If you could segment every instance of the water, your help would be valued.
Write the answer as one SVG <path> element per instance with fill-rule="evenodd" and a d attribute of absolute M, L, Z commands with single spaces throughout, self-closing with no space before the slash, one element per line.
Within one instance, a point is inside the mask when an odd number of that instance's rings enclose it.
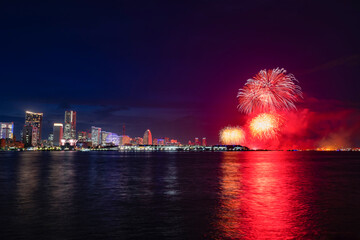
<path fill-rule="evenodd" d="M 99 152 L 0 152 L 0 239 L 360 239 L 360 153 L 342 152 L 236 152 L 202 153 L 133 153 Z"/>

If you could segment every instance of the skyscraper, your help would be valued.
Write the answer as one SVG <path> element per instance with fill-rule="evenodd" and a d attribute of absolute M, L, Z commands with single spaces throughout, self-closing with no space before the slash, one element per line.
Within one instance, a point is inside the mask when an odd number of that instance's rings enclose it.
<path fill-rule="evenodd" d="M 63 137 L 63 124 L 61 123 L 54 123 L 53 128 L 53 145 L 56 146 L 60 146 L 61 140 Z"/>
<path fill-rule="evenodd" d="M 206 137 L 203 137 L 202 140 L 202 146 L 207 146 L 207 142 Z"/>
<path fill-rule="evenodd" d="M 87 142 L 92 142 L 92 135 L 90 131 L 87 135 Z"/>
<path fill-rule="evenodd" d="M 34 147 L 38 145 L 39 144 L 38 139 L 38 135 L 39 131 L 38 131 L 37 127 L 35 127 L 31 125 L 25 125 L 23 129 L 23 134 L 22 132 L 23 138 L 24 147 Z"/>
<path fill-rule="evenodd" d="M 0 139 L 13 139 L 13 135 L 14 123 L 12 122 L 1 122 L 0 125 Z"/>
<path fill-rule="evenodd" d="M 74 111 L 65 111 L 65 117 L 64 134 L 64 138 L 65 140 L 76 139 L 76 112 Z"/>
<path fill-rule="evenodd" d="M 152 138 L 151 131 L 148 129 L 147 129 L 144 134 L 143 140 L 143 144 L 146 145 L 152 145 Z"/>
<path fill-rule="evenodd" d="M 195 140 L 194 145 L 199 146 L 200 144 L 199 138 L 196 137 Z"/>
<path fill-rule="evenodd" d="M 107 144 L 107 139 L 108 137 L 111 133 L 112 132 L 102 131 L 101 132 L 101 144 L 102 146 L 106 146 Z"/>
<path fill-rule="evenodd" d="M 101 143 L 101 128 L 100 128 L 93 126 L 91 128 L 91 138 L 93 147 L 96 147 L 100 145 Z"/>
<path fill-rule="evenodd" d="M 37 141 L 37 144 L 39 144 L 41 139 L 41 131 L 42 127 L 43 113 L 36 113 L 28 111 L 26 111 L 25 120 L 25 126 L 31 126 L 36 127 L 37 135 L 36 139 L 33 139 Z"/>

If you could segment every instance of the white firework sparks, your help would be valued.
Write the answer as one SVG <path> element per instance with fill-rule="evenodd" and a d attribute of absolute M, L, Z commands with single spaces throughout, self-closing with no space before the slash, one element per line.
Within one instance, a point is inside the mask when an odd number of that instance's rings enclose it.
<path fill-rule="evenodd" d="M 301 88 L 296 84 L 297 80 L 293 74 L 286 74 L 286 69 L 280 68 L 269 70 L 262 70 L 251 79 L 247 80 L 244 88 L 239 90 L 238 94 L 239 106 L 238 105 L 239 110 L 247 114 L 255 112 L 268 112 L 280 110 L 287 110 L 296 109 L 295 103 L 302 95 Z"/>

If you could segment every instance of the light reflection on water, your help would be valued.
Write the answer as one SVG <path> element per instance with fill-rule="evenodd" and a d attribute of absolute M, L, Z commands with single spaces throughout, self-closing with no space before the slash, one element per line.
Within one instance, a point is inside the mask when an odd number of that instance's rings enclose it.
<path fill-rule="evenodd" d="M 257 152 L 245 153 L 241 160 L 238 153 L 224 152 L 221 167 L 222 171 L 221 186 L 221 191 L 218 226 L 223 235 L 229 238 L 256 239 L 284 239 L 303 238 L 310 234 L 307 227 L 312 221 L 308 212 L 308 204 L 305 199 L 299 196 L 299 192 L 303 190 L 300 187 L 304 173 L 299 162 L 292 162 L 291 153 L 285 152 Z M 312 229 L 313 232 L 316 233 L 316 229 Z"/>
<path fill-rule="evenodd" d="M 35 194 L 39 187 L 39 183 L 41 170 L 41 163 L 37 157 L 41 153 L 33 153 L 30 155 L 21 155 L 18 166 L 18 177 L 16 185 L 17 193 L 18 210 L 21 211 L 25 210 L 34 211 L 39 206 L 36 206 L 37 203 Z"/>
<path fill-rule="evenodd" d="M 68 152 L 61 157 L 54 157 L 50 155 L 48 160 L 50 165 L 48 181 L 49 180 L 48 186 L 50 195 L 49 199 L 49 203 L 52 209 L 50 210 L 56 213 L 60 213 L 63 215 L 68 214 L 68 211 L 72 208 L 73 202 L 73 198 L 75 183 L 75 179 L 76 175 L 75 171 L 74 166 L 75 157 L 73 152 Z"/>
<path fill-rule="evenodd" d="M 358 153 L 259 152 L 166 153 L 68 152 L 34 152 L 0 153 L 0 239 L 151 239 L 344 239 L 359 239 L 358 227 L 360 220 L 360 159 Z"/>

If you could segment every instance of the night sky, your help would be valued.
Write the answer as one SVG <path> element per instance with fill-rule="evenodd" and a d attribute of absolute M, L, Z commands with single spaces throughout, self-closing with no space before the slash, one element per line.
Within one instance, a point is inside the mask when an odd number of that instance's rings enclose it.
<path fill-rule="evenodd" d="M 360 30 L 358 1 L 213 1 L 69 1 L 52 1 L 40 3 L 32 1 L 4 1 L 0 2 L 1 46 L 0 62 L 1 68 L 0 121 L 15 121 L 15 134 L 18 138 L 24 121 L 24 110 L 44 112 L 43 139 L 51 132 L 53 122 L 64 122 L 64 111 L 69 109 L 77 111 L 77 130 L 87 130 L 93 125 L 108 131 L 121 133 L 122 125 L 126 124 L 126 134 L 133 137 L 142 135 L 146 129 L 150 129 L 155 137 L 167 136 L 185 142 L 196 137 L 207 137 L 209 143 L 217 143 L 219 130 L 229 124 L 234 125 L 242 122 L 242 115 L 238 112 L 236 94 L 245 82 L 260 70 L 281 67 L 294 74 L 303 90 L 304 99 L 298 106 L 301 111 L 305 109 L 322 115 L 324 121 L 338 115 L 337 111 L 345 114 L 348 119 L 359 119 L 360 100 L 359 57 Z"/>

